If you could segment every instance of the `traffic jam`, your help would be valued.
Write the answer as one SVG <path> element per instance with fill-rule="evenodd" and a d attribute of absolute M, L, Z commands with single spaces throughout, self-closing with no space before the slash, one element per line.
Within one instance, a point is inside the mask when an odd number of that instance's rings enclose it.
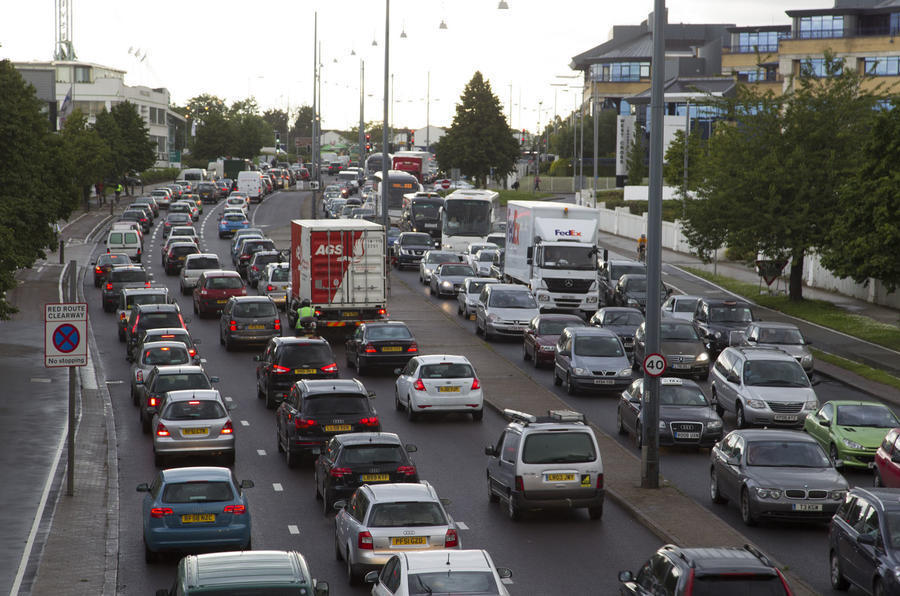
<path fill-rule="evenodd" d="M 770 557 L 789 558 L 791 535 L 828 588 L 900 594 L 900 574 L 873 571 L 900 566 L 900 421 L 889 406 L 821 384 L 808 343 L 796 324 L 762 320 L 753 305 L 725 294 L 686 293 L 672 282 L 648 289 L 646 264 L 606 250 L 598 241 L 597 210 L 557 201 L 511 201 L 502 206 L 496 191 L 459 187 L 431 174 L 427 187 L 421 158 L 399 155 L 407 171 L 391 170 L 383 180 L 380 153 L 354 168 L 342 163 L 318 196 L 295 188 L 301 166 L 267 167 L 240 175 L 253 186 L 180 179 L 134 201 L 99 243 L 85 289 L 114 407 L 120 446 L 123 576 L 159 596 L 201 593 L 256 594 L 504 594 L 523 593 L 720 594 L 793 594 L 790 581 Z M 665 476 L 763 547 L 687 549 L 665 544 L 606 497 L 601 432 L 639 454 L 643 445 L 647 375 L 660 376 L 658 433 Z M 538 412 L 491 406 L 499 384 L 490 358 L 504 359 L 517 373 L 567 405 Z M 648 354 L 645 317 L 649 291 L 661 298 L 660 354 Z M 595 564 L 609 556 L 601 571 L 547 577 L 543 565 Z M 569 552 L 553 552 L 564 534 Z"/>

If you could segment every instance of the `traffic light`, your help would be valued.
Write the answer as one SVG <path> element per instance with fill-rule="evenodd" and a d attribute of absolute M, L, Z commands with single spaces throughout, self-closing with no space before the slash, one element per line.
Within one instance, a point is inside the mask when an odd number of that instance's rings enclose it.
<path fill-rule="evenodd" d="M 407 136 L 406 147 L 409 151 L 412 147 L 412 132 L 407 132 Z"/>
<path fill-rule="evenodd" d="M 370 138 L 371 138 L 369 133 L 365 133 L 366 145 L 366 151 L 370 151 L 372 147 L 371 148 Z"/>
<path fill-rule="evenodd" d="M 415 147 L 415 132 L 414 130 L 410 132 L 410 142 L 411 148 Z"/>
<path fill-rule="evenodd" d="M 525 143 L 525 129 L 523 128 L 521 132 L 520 143 L 520 145 L 524 145 Z"/>

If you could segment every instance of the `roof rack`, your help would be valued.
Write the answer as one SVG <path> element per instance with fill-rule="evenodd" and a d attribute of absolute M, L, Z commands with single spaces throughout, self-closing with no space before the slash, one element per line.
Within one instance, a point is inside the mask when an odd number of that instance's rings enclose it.
<path fill-rule="evenodd" d="M 769 566 L 774 566 L 770 559 L 758 548 L 750 544 L 745 544 L 743 548 L 758 558 L 760 561 Z"/>
<path fill-rule="evenodd" d="M 525 424 L 537 422 L 537 418 L 533 415 L 520 411 L 509 409 L 503 409 L 503 416 L 512 422 L 517 422 Z"/>
<path fill-rule="evenodd" d="M 547 414 L 550 419 L 558 422 L 581 423 L 585 423 L 585 418 L 584 414 L 576 411 L 565 409 L 567 410 L 548 410 Z"/>

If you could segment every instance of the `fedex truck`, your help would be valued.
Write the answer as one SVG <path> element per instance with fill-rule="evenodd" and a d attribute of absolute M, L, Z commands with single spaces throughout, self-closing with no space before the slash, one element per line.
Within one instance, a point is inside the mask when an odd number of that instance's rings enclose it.
<path fill-rule="evenodd" d="M 319 330 L 335 327 L 354 327 L 363 322 L 386 319 L 385 233 L 381 225 L 361 219 L 331 219 L 327 220 L 291 220 L 291 304 L 297 304 L 304 299 L 309 299 L 312 307 L 316 310 Z"/>
<path fill-rule="evenodd" d="M 506 280 L 529 285 L 542 311 L 576 312 L 591 315 L 598 309 L 597 246 L 598 213 L 595 209 L 546 201 L 510 201 L 507 206 L 507 236 L 503 275 Z"/>

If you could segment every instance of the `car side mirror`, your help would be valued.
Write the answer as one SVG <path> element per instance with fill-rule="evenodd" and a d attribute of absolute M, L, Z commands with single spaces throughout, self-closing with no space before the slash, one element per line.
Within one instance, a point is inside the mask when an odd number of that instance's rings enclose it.
<path fill-rule="evenodd" d="M 442 505 L 446 507 L 451 505 L 451 500 L 448 498 L 440 498 L 439 500 Z"/>
<path fill-rule="evenodd" d="M 255 485 L 253 481 L 248 479 L 247 479 L 240 481 L 240 488 L 244 489 L 249 488 L 254 488 Z"/>
<path fill-rule="evenodd" d="M 869 534 L 859 534 L 856 539 L 859 544 L 874 545 L 876 542 L 875 537 Z"/>
<path fill-rule="evenodd" d="M 812 375 L 810 379 L 810 384 L 814 386 L 818 385 L 821 383 L 821 379 L 822 378 L 817 375 Z"/>
<path fill-rule="evenodd" d="M 183 320 L 186 325 L 191 323 L 192 321 L 192 317 L 183 317 Z"/>
<path fill-rule="evenodd" d="M 632 403 L 640 403 L 640 398 L 634 396 L 630 396 L 628 401 Z"/>
<path fill-rule="evenodd" d="M 831 421 L 825 418 L 821 417 L 819 417 L 819 421 L 822 426 L 826 427 L 830 427 L 831 425 Z"/>
<path fill-rule="evenodd" d="M 489 456 L 496 457 L 498 455 L 496 447 L 492 445 L 491 445 L 484 447 L 484 453 Z"/>
<path fill-rule="evenodd" d="M 628 570 L 620 571 L 618 575 L 618 579 L 621 583 L 625 583 L 634 581 L 634 577 L 632 572 Z"/>
<path fill-rule="evenodd" d="M 369 571 L 364 577 L 364 581 L 367 583 L 371 583 L 373 584 L 378 582 L 379 571 Z"/>
<path fill-rule="evenodd" d="M 405 447 L 406 452 L 410 453 L 417 452 L 417 446 L 413 444 L 406 444 Z"/>
<path fill-rule="evenodd" d="M 220 380 L 221 379 L 217 376 L 211 376 L 209 379 L 211 383 L 218 383 Z"/>
<path fill-rule="evenodd" d="M 329 584 L 325 581 L 319 580 L 315 582 L 314 592 L 315 596 L 328 596 L 329 592 Z"/>
<path fill-rule="evenodd" d="M 147 483 L 141 483 L 137 485 L 136 490 L 138 492 L 150 492 L 149 484 Z"/>
<path fill-rule="evenodd" d="M 226 406 L 226 410 L 231 411 L 237 409 L 237 404 L 232 400 L 228 400 L 230 401 L 226 401 L 225 408 Z"/>
<path fill-rule="evenodd" d="M 339 500 L 335 502 L 334 501 L 333 508 L 334 510 L 339 511 L 345 508 L 347 504 L 347 500 Z"/>
<path fill-rule="evenodd" d="M 736 374 L 730 373 L 726 376 L 726 380 L 731 383 L 739 383 L 739 379 Z"/>
<path fill-rule="evenodd" d="M 371 391 L 370 390 L 367 395 L 369 399 L 375 399 L 376 397 L 376 393 Z"/>
<path fill-rule="evenodd" d="M 512 578 L 513 574 L 512 570 L 506 567 L 497 567 L 495 569 L 497 573 L 501 580 L 504 580 Z"/>
<path fill-rule="evenodd" d="M 205 364 L 207 363 L 207 359 L 205 358 L 200 358 L 200 364 Z"/>
<path fill-rule="evenodd" d="M 400 368 L 396 368 L 393 370 L 393 374 L 398 375 L 398 376 L 402 374 L 402 369 Z"/>

